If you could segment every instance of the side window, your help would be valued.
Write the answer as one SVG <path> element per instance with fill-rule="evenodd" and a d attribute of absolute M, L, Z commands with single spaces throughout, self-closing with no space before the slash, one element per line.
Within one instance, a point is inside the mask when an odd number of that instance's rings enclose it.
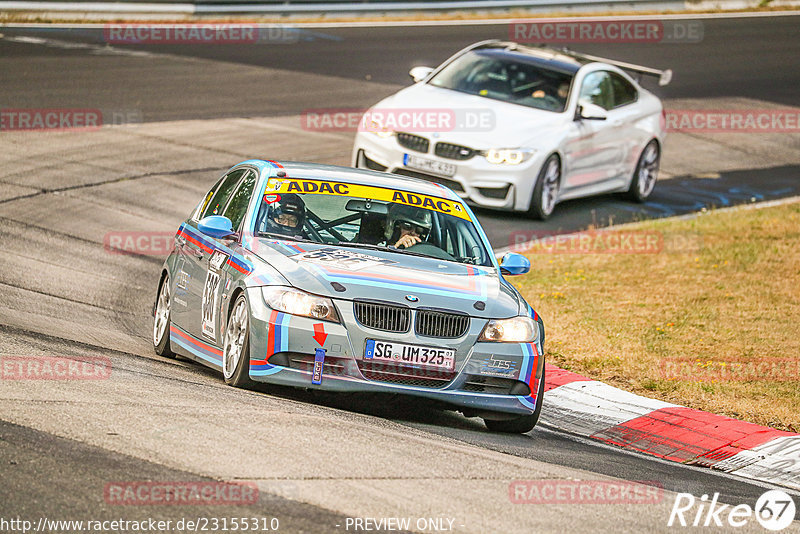
<path fill-rule="evenodd" d="M 584 78 L 579 97 L 579 101 L 588 101 L 605 109 L 608 110 L 614 107 L 614 96 L 611 78 L 608 72 L 604 71 L 597 71 L 589 74 Z"/>
<path fill-rule="evenodd" d="M 241 182 L 237 190 L 231 197 L 227 207 L 222 215 L 231 220 L 233 229 L 238 231 L 241 224 L 246 214 L 256 180 L 256 174 L 251 171 L 247 171 L 247 173 Z"/>
<path fill-rule="evenodd" d="M 614 107 L 622 106 L 636 101 L 638 97 L 637 90 L 628 80 L 616 73 L 611 73 L 611 82 L 613 87 L 614 99 Z"/>
<path fill-rule="evenodd" d="M 223 210 L 235 187 L 246 170 L 236 170 L 224 177 L 221 183 L 207 203 L 199 218 L 201 219 L 213 215 L 221 215 Z"/>

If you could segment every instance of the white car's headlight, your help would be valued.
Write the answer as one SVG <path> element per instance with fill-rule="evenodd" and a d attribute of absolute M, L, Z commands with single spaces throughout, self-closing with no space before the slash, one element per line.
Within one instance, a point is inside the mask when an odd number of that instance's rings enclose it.
<path fill-rule="evenodd" d="M 500 164 L 517 165 L 529 159 L 535 152 L 534 150 L 526 149 L 496 149 L 492 148 L 482 153 L 489 163 L 496 164 Z"/>
<path fill-rule="evenodd" d="M 388 138 L 395 134 L 391 129 L 385 127 L 381 119 L 376 115 L 379 115 L 371 110 L 366 113 L 362 119 L 363 128 L 367 131 L 381 138 Z"/>
<path fill-rule="evenodd" d="M 489 320 L 480 336 L 478 341 L 527 343 L 535 341 L 539 336 L 538 323 L 528 316 L 519 316 L 507 319 Z"/>
<path fill-rule="evenodd" d="M 281 286 L 263 286 L 262 291 L 263 297 L 268 306 L 273 309 L 284 313 L 340 323 L 338 315 L 331 299 L 317 296 L 292 288 Z"/>

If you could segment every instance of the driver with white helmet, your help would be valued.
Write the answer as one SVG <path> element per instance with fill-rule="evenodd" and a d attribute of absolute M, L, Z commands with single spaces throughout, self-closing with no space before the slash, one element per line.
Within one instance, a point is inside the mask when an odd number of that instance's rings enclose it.
<path fill-rule="evenodd" d="M 408 248 L 425 240 L 430 232 L 432 224 L 432 218 L 429 211 L 413 206 L 401 204 L 391 204 L 387 212 L 385 231 L 386 243 L 399 248 Z"/>

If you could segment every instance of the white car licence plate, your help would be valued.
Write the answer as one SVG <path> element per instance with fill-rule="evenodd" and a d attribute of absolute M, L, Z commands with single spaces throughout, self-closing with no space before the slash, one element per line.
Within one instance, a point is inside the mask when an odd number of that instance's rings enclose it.
<path fill-rule="evenodd" d="M 455 350 L 451 349 L 413 345 L 367 339 L 364 358 L 368 360 L 389 362 L 416 367 L 452 371 L 455 366 Z"/>
<path fill-rule="evenodd" d="M 409 154 L 404 154 L 403 162 L 406 167 L 431 173 L 447 177 L 455 176 L 457 169 L 456 165 L 452 164 L 428 159 Z"/>

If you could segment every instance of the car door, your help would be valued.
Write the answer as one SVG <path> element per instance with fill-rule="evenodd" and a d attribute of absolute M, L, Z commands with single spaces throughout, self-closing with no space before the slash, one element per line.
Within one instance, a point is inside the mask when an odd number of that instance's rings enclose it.
<path fill-rule="evenodd" d="M 635 86 L 623 76 L 615 72 L 610 72 L 611 82 L 613 90 L 613 107 L 609 112 L 608 118 L 615 130 L 619 148 L 618 159 L 613 163 L 612 171 L 615 177 L 615 185 L 624 185 L 630 177 L 641 150 L 649 139 L 648 133 L 640 128 L 638 122 L 642 115 L 641 106 L 637 106 L 638 92 Z"/>
<path fill-rule="evenodd" d="M 603 189 L 605 184 L 615 178 L 623 152 L 619 142 L 620 124 L 613 115 L 614 97 L 612 80 L 609 71 L 594 71 L 587 74 L 582 81 L 578 98 L 578 106 L 586 102 L 597 105 L 610 113 L 606 120 L 593 120 L 576 118 L 573 131 L 565 143 L 565 170 L 562 188 L 565 192 L 581 189 Z"/>
<path fill-rule="evenodd" d="M 224 330 L 226 323 L 224 312 L 227 308 L 228 291 L 232 278 L 240 274 L 228 261 L 232 255 L 240 255 L 243 251 L 241 244 L 241 237 L 243 233 L 243 225 L 253 194 L 258 174 L 250 168 L 242 177 L 235 191 L 231 196 L 221 214 L 231 220 L 232 226 L 239 235 L 239 239 L 232 241 L 228 240 L 224 242 L 210 238 L 219 246 L 210 257 L 208 262 L 201 305 L 201 332 L 203 336 L 217 346 L 221 347 L 224 340 Z"/>
<path fill-rule="evenodd" d="M 209 280 L 207 275 L 211 258 L 218 245 L 216 240 L 201 233 L 197 227 L 200 220 L 211 215 L 221 215 L 247 169 L 237 169 L 225 175 L 205 197 L 204 205 L 196 211 L 193 217 L 184 223 L 184 230 L 176 240 L 182 261 L 182 273 L 179 273 L 178 281 L 184 280 L 184 288 L 179 288 L 186 304 L 186 306 L 175 306 L 175 324 L 196 338 L 210 338 L 203 335 L 202 328 L 203 298 Z"/>

